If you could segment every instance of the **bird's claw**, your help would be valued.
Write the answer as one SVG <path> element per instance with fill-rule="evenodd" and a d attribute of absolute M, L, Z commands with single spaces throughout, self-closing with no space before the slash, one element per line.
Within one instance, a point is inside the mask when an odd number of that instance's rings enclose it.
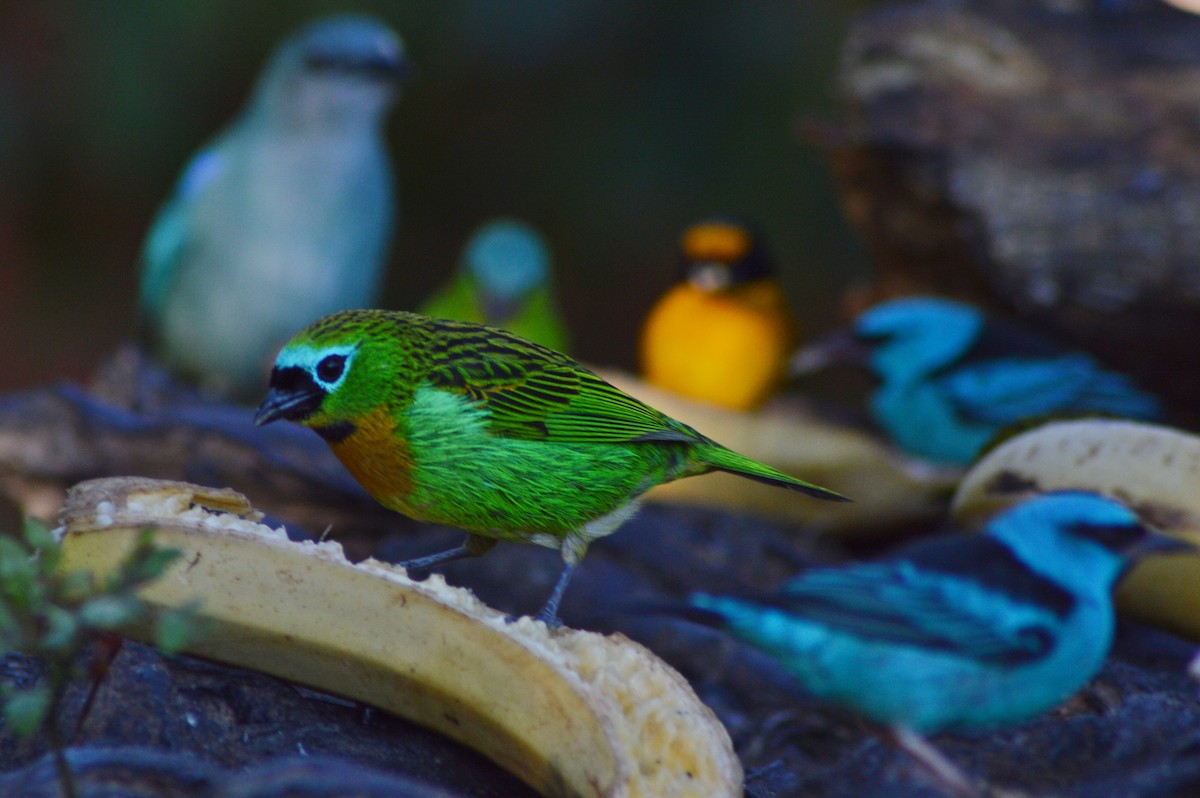
<path fill-rule="evenodd" d="M 397 563 L 397 566 L 404 569 L 407 576 L 414 581 L 423 581 L 428 578 L 431 573 L 431 569 L 427 567 L 423 567 L 418 564 L 414 564 L 409 561 Z"/>
<path fill-rule="evenodd" d="M 544 609 L 533 616 L 534 620 L 544 622 L 550 630 L 555 630 L 562 627 L 562 622 L 556 615 L 547 613 Z M 511 624 L 526 616 L 510 614 L 506 614 L 504 620 L 506 624 Z"/>

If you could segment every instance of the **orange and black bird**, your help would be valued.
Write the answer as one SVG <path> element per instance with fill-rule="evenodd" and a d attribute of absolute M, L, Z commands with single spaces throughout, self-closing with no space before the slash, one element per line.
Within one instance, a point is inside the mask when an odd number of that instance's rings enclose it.
<path fill-rule="evenodd" d="M 712 217 L 693 223 L 680 237 L 681 281 L 667 292 L 647 316 L 640 342 L 640 359 L 643 377 L 650 383 L 691 399 L 734 410 L 751 410 L 760 406 L 775 392 L 786 376 L 788 360 L 798 341 L 797 327 L 760 236 L 746 224 L 726 217 Z"/>

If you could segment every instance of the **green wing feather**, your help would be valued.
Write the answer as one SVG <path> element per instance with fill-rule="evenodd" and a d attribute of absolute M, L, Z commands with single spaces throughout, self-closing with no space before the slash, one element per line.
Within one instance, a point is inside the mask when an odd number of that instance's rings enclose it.
<path fill-rule="evenodd" d="M 432 386 L 468 396 L 488 409 L 490 429 L 499 436 L 566 443 L 646 443 L 655 442 L 691 444 L 694 460 L 706 470 L 717 469 L 828 500 L 846 501 L 841 495 L 796 478 L 726 448 L 615 387 L 565 355 L 498 329 L 443 320 L 428 320 L 435 325 L 425 344 L 429 362 L 427 377 Z"/>
<path fill-rule="evenodd" d="M 496 435 L 570 443 L 619 443 L 656 441 L 706 444 L 709 440 L 694 430 L 626 394 L 563 354 L 493 328 L 439 323 L 441 333 L 430 351 L 433 361 L 427 378 L 434 387 L 466 395 L 485 406 L 490 413 L 489 422 Z"/>

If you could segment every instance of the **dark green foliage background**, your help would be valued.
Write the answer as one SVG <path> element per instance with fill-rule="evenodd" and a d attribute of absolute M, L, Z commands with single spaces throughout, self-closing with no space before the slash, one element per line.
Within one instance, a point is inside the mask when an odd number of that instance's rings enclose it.
<path fill-rule="evenodd" d="M 696 216 L 722 210 L 759 219 L 773 241 L 794 304 L 810 331 L 832 321 L 829 293 L 865 270 L 863 254 L 843 223 L 821 155 L 798 141 L 797 119 L 833 108 L 833 71 L 846 20 L 860 3 L 593 0 L 329 2 L 213 0 L 179 2 L 60 0 L 8 0 L 0 5 L 0 330 L 6 342 L 0 388 L 39 384 L 63 375 L 83 377 L 133 326 L 136 257 L 148 222 L 187 157 L 238 110 L 273 44 L 297 26 L 322 13 L 351 9 L 373 12 L 402 32 L 415 65 L 414 78 L 388 126 L 404 207 L 386 296 L 389 307 L 412 308 L 445 276 L 470 229 L 491 214 L 523 215 L 549 235 L 555 253 L 563 301 L 582 358 L 632 366 L 637 327 L 644 312 L 674 276 L 673 246 L 680 227 Z"/>

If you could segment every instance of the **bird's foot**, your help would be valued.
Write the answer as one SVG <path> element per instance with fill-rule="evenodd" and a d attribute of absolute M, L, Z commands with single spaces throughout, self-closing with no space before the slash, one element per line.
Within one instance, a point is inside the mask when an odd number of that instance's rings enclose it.
<path fill-rule="evenodd" d="M 408 577 L 415 581 L 424 581 L 430 574 L 432 570 L 428 567 L 422 567 L 419 560 L 414 560 L 402 561 L 396 564 L 396 566 L 404 569 Z"/>
<path fill-rule="evenodd" d="M 549 629 L 554 630 L 562 627 L 562 621 L 555 615 L 548 615 L 544 607 L 537 615 L 533 616 L 535 620 L 541 621 L 545 623 Z M 504 618 L 505 624 L 510 624 L 515 622 L 522 618 L 530 616 L 507 614 Z"/>
<path fill-rule="evenodd" d="M 776 759 L 768 764 L 744 773 L 744 783 L 749 783 L 756 781 L 785 766 L 784 759 Z"/>
<path fill-rule="evenodd" d="M 456 560 L 480 556 L 495 546 L 497 541 L 491 538 L 483 537 L 472 534 L 460 545 L 450 549 L 430 555 L 400 562 L 398 566 L 404 568 L 408 575 L 415 580 L 421 580 L 427 577 L 432 568 Z"/>
<path fill-rule="evenodd" d="M 570 579 L 578 563 L 567 561 L 547 602 L 537 614 L 535 618 L 545 623 L 549 629 L 554 630 L 562 626 L 562 622 L 558 616 L 558 607 Z"/>
<path fill-rule="evenodd" d="M 557 613 L 557 601 L 554 607 L 548 605 L 542 608 L 535 617 L 536 620 L 544 622 L 549 629 L 554 630 L 562 627 L 562 622 Z"/>
<path fill-rule="evenodd" d="M 946 793 L 957 798 L 984 798 L 985 793 L 982 787 L 920 734 L 901 728 L 892 728 L 887 731 L 887 738 L 901 750 L 908 754 L 930 779 L 935 784 Z"/>
<path fill-rule="evenodd" d="M 459 546 L 430 555 L 400 562 L 398 566 L 404 568 L 409 577 L 415 580 L 422 580 L 428 576 L 432 568 L 452 561 L 469 557 L 477 556 L 476 551 L 470 546 L 469 541 Z"/>

